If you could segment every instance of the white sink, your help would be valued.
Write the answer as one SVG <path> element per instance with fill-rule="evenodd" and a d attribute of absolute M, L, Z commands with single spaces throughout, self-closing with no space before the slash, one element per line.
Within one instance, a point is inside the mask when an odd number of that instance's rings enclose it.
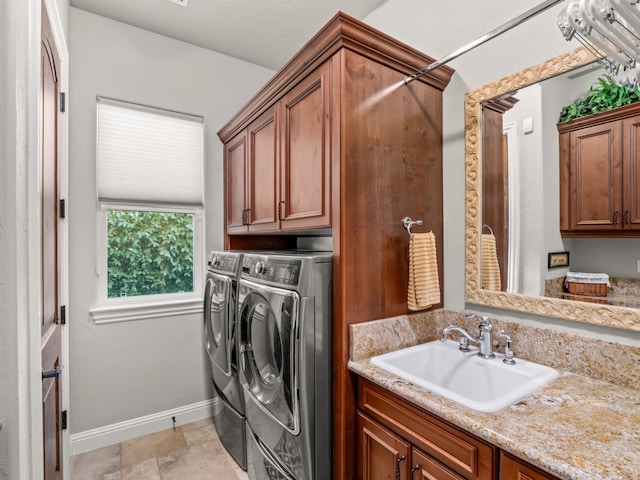
<path fill-rule="evenodd" d="M 438 340 L 431 342 L 372 357 L 371 363 L 412 383 L 479 412 L 494 413 L 512 404 L 558 377 L 558 372 L 549 367 L 516 358 L 516 365 L 507 365 L 501 360 L 505 357 L 498 353 L 494 359 L 485 359 L 477 356 L 477 349 L 471 348 L 471 352 L 466 353 L 459 351 L 457 342 L 450 340 L 443 342 Z"/>

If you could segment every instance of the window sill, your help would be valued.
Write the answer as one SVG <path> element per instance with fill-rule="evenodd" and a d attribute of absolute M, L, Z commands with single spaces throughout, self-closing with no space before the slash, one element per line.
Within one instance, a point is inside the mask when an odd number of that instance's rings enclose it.
<path fill-rule="evenodd" d="M 203 301 L 200 297 L 199 299 L 177 300 L 165 302 L 111 306 L 105 307 L 97 307 L 90 310 L 90 315 L 95 324 L 100 324 L 115 323 L 127 321 L 144 320 L 157 318 L 199 313 L 203 313 Z"/>

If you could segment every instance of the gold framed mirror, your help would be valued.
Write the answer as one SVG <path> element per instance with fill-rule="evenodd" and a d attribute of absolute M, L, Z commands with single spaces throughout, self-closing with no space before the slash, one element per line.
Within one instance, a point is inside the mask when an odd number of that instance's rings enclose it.
<path fill-rule="evenodd" d="M 482 170 L 481 154 L 482 150 L 482 103 L 502 97 L 526 87 L 594 62 L 596 58 L 587 50 L 581 47 L 574 50 L 523 70 L 470 91 L 465 95 L 465 208 L 465 298 L 467 303 L 520 312 L 636 331 L 640 331 L 640 309 L 579 301 L 539 296 L 535 296 L 481 288 L 481 256 L 482 208 L 481 204 Z"/>

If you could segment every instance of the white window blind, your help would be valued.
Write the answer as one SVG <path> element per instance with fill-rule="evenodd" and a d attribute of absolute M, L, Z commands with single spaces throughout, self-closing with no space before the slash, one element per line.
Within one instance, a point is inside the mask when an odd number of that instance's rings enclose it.
<path fill-rule="evenodd" d="M 203 206 L 203 118 L 135 105 L 100 97 L 97 104 L 97 120 L 98 196 L 100 201 L 141 202 L 163 204 Z"/>

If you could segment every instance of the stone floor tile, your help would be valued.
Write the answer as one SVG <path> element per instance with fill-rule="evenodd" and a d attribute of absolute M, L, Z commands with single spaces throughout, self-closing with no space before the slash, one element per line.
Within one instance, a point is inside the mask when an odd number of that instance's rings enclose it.
<path fill-rule="evenodd" d="M 161 455 L 165 455 L 175 451 L 183 449 L 187 446 L 181 429 L 169 429 L 130 440 L 121 443 L 121 465 L 123 468 Z"/>
<path fill-rule="evenodd" d="M 79 454 L 73 456 L 71 462 L 71 478 L 79 480 L 118 480 L 114 475 L 119 474 L 120 468 L 120 445 L 116 444 Z"/>
<path fill-rule="evenodd" d="M 122 468 L 121 473 L 121 480 L 161 480 L 161 479 L 156 458 L 151 459 Z"/>
<path fill-rule="evenodd" d="M 238 478 L 233 467 L 226 460 L 222 448 L 218 442 L 206 441 L 185 449 L 163 456 L 158 457 L 158 464 L 162 480 L 185 480 L 183 479 L 198 480 L 214 479 L 217 480 L 237 480 Z"/>
<path fill-rule="evenodd" d="M 184 438 L 188 446 L 192 446 L 201 443 L 205 441 L 218 441 L 218 437 L 215 428 L 212 422 L 211 424 L 205 425 L 198 428 L 188 429 L 183 431 Z"/>

